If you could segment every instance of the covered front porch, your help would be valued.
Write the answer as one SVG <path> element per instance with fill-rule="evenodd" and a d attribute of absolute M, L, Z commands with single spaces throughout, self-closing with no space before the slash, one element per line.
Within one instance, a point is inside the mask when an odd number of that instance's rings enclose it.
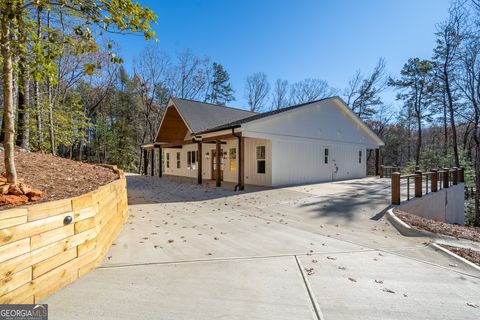
<path fill-rule="evenodd" d="M 220 187 L 223 181 L 234 183 L 235 190 L 243 190 L 245 186 L 245 139 L 241 133 L 232 130 L 231 133 L 223 133 L 215 135 L 209 135 L 205 137 L 197 136 L 190 139 L 174 141 L 165 141 L 146 144 L 142 146 L 143 155 L 142 160 L 142 174 L 161 177 L 164 175 L 194 178 L 198 184 L 202 184 L 205 180 L 214 181 L 216 186 Z"/>

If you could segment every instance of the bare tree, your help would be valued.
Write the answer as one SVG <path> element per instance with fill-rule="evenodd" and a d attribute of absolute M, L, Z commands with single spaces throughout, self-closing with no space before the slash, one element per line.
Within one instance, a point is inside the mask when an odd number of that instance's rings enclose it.
<path fill-rule="evenodd" d="M 142 102 L 142 111 L 144 122 L 141 144 L 155 140 L 156 126 L 160 121 L 161 109 L 155 100 L 158 96 L 157 91 L 160 87 L 159 85 L 165 81 L 170 62 L 168 57 L 165 52 L 161 51 L 158 45 L 154 44 L 146 47 L 142 53 L 140 58 L 135 61 L 134 66 L 134 81 L 136 90 L 140 97 Z M 140 155 L 139 163 L 142 164 L 142 151 Z"/>
<path fill-rule="evenodd" d="M 169 69 L 168 86 L 173 96 L 186 99 L 204 100 L 213 72 L 210 70 L 211 66 L 208 58 L 200 58 L 193 54 L 191 50 L 187 50 L 176 55 L 176 63 Z"/>
<path fill-rule="evenodd" d="M 445 136 L 445 140 L 449 139 L 446 131 L 447 115 L 447 110 L 452 136 L 452 141 L 455 164 L 458 168 L 460 166 L 455 115 L 458 103 L 455 94 L 456 89 L 454 85 L 457 70 L 456 69 L 458 58 L 459 49 L 464 37 L 462 29 L 465 25 L 465 11 L 455 2 L 450 9 L 449 18 L 444 22 L 438 25 L 436 35 L 437 41 L 437 45 L 434 51 L 433 64 L 437 81 L 441 89 L 439 91 L 442 95 L 441 101 L 443 106 L 444 116 Z"/>
<path fill-rule="evenodd" d="M 385 62 L 383 58 L 380 58 L 371 74 L 366 76 L 359 71 L 356 72 L 354 76 L 349 82 L 348 86 L 344 91 L 344 95 L 347 105 L 362 119 L 370 119 L 376 112 L 376 108 L 382 104 L 382 101 L 380 95 L 387 85 L 387 78 L 385 74 Z"/>
<path fill-rule="evenodd" d="M 290 93 L 290 104 L 296 104 L 305 103 L 329 97 L 334 96 L 337 92 L 337 90 L 330 87 L 326 81 L 319 79 L 308 78 L 301 81 L 295 83 L 291 86 Z"/>
<path fill-rule="evenodd" d="M 268 82 L 267 77 L 264 73 L 259 72 L 251 75 L 246 78 L 246 95 L 247 101 L 250 111 L 257 112 L 264 110 L 267 103 L 270 86 Z"/>
<path fill-rule="evenodd" d="M 274 87 L 272 93 L 272 110 L 278 110 L 287 107 L 289 103 L 288 102 L 288 94 L 289 88 L 288 81 L 285 80 L 277 79 L 274 85 Z"/>
<path fill-rule="evenodd" d="M 473 162 L 476 174 L 475 175 L 475 186 L 476 190 L 475 195 L 475 209 L 474 226 L 480 226 L 480 141 L 480 58 L 480 39 L 476 33 L 471 33 L 461 53 L 461 59 L 463 67 L 463 72 L 459 88 L 461 89 L 470 105 L 472 127 L 473 125 L 472 134 L 475 147 L 474 148 L 474 160 Z"/>

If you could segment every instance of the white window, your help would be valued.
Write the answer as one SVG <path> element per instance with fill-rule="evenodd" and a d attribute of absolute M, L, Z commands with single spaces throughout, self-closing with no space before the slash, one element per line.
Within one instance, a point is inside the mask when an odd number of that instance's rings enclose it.
<path fill-rule="evenodd" d="M 266 150 L 265 146 L 257 146 L 256 149 L 257 169 L 257 173 L 260 174 L 265 174 L 266 172 Z"/>
<path fill-rule="evenodd" d="M 170 153 L 166 153 L 166 168 L 170 168 Z"/>
<path fill-rule="evenodd" d="M 177 152 L 176 155 L 176 164 L 178 170 L 179 168 L 180 170 L 181 166 L 180 158 L 181 160 L 180 156 L 180 152 Z"/>
<path fill-rule="evenodd" d="M 330 149 L 326 148 L 324 150 L 324 163 L 327 164 L 329 163 L 329 150 Z"/>
<path fill-rule="evenodd" d="M 229 151 L 230 169 L 231 172 L 233 172 L 237 170 L 237 161 L 236 148 L 230 148 Z"/>
<path fill-rule="evenodd" d="M 195 170 L 197 167 L 198 155 L 198 151 L 188 151 L 187 154 L 187 168 Z"/>

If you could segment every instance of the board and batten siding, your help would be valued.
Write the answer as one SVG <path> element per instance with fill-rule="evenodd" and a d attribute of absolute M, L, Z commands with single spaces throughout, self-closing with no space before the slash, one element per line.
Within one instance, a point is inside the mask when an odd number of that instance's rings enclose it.
<path fill-rule="evenodd" d="M 329 144 L 304 141 L 272 140 L 272 158 L 274 158 L 272 172 L 272 186 L 282 186 L 351 179 L 366 177 L 366 149 L 355 145 L 339 144 Z M 328 163 L 325 163 L 325 149 L 328 149 Z M 361 164 L 359 161 L 359 151 L 361 151 Z"/>
<path fill-rule="evenodd" d="M 271 186 L 272 176 L 272 172 L 271 141 L 263 139 L 257 139 L 245 138 L 245 183 L 250 184 L 267 186 Z M 198 151 L 197 144 L 183 145 L 183 148 L 168 148 L 164 149 L 164 174 L 168 175 L 197 178 L 197 168 L 188 169 L 187 164 L 188 151 Z M 224 154 L 222 155 L 223 181 L 238 183 L 238 178 L 239 157 L 238 148 L 238 142 L 236 138 L 225 142 L 221 147 Z M 216 149 L 215 144 L 204 143 L 202 146 L 202 154 L 203 164 L 202 177 L 205 179 L 212 179 L 211 167 L 212 151 Z M 257 174 L 256 146 L 265 146 L 266 156 L 266 174 Z M 231 170 L 229 151 L 232 148 L 236 149 L 236 160 L 237 164 L 235 170 Z M 180 169 L 177 169 L 176 155 L 178 151 L 180 154 Z M 170 154 L 170 167 L 166 168 L 166 153 Z"/>
<path fill-rule="evenodd" d="M 326 100 L 246 124 L 242 126 L 242 134 L 247 137 L 269 139 L 271 142 L 272 176 L 271 184 L 273 187 L 359 178 L 365 177 L 367 173 L 366 166 L 366 151 L 370 148 L 377 148 L 378 144 L 366 132 L 347 112 L 338 106 L 334 100 Z M 324 164 L 324 152 L 327 147 L 329 151 L 329 159 L 328 164 Z M 360 150 L 362 154 L 361 164 L 359 160 L 359 154 Z"/>

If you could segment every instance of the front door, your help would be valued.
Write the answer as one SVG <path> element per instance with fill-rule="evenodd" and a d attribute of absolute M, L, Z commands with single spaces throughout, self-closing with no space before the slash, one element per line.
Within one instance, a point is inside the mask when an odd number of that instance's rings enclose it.
<path fill-rule="evenodd" d="M 216 180 L 217 176 L 217 169 L 216 171 L 217 164 L 216 149 L 213 149 L 211 152 L 212 155 L 211 160 L 211 164 L 212 180 Z M 223 181 L 223 150 L 221 150 L 220 155 L 220 180 Z"/>

